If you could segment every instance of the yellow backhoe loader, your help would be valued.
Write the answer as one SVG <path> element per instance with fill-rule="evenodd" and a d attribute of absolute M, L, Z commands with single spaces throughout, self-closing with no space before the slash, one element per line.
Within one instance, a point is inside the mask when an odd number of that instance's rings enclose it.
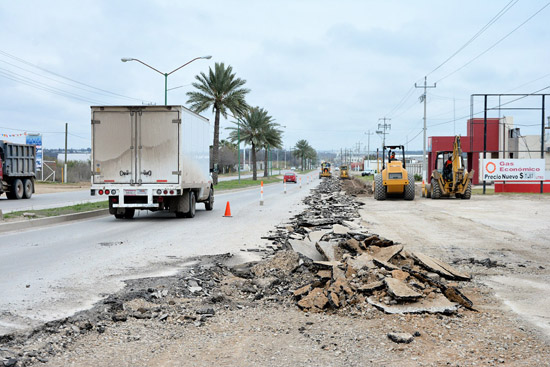
<path fill-rule="evenodd" d="M 331 177 L 331 164 L 328 162 L 322 162 L 321 167 L 321 171 L 319 174 L 319 179 L 321 179 L 323 177 Z"/>
<path fill-rule="evenodd" d="M 438 199 L 442 197 L 449 197 L 454 196 L 457 198 L 470 199 L 471 195 L 471 183 L 474 171 L 468 172 L 464 167 L 461 147 L 460 142 L 460 136 L 456 136 L 453 145 L 453 151 L 440 151 L 436 152 L 435 167 L 431 174 L 430 183 L 423 188 L 422 195 L 434 199 Z"/>
<path fill-rule="evenodd" d="M 401 197 L 407 200 L 414 200 L 415 194 L 415 185 L 413 175 L 407 172 L 406 167 L 404 150 L 404 146 L 400 145 L 396 146 L 384 146 L 382 161 L 382 171 L 374 176 L 373 188 L 375 200 L 384 200 L 389 196 Z M 397 149 L 401 150 L 401 160 L 396 159 L 395 152 Z"/>

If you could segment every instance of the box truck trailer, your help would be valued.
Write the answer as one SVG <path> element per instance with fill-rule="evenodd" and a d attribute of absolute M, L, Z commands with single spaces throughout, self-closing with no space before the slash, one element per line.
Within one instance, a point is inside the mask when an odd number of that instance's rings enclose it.
<path fill-rule="evenodd" d="M 91 182 L 91 196 L 104 196 L 109 202 L 109 212 L 117 218 L 133 218 L 135 210 L 166 211 L 175 213 L 176 217 L 195 217 L 196 202 L 204 203 L 206 210 L 212 210 L 214 203 L 214 189 L 210 172 L 209 135 L 209 120 L 182 106 L 91 106 L 92 147 L 91 162 L 92 171 Z"/>

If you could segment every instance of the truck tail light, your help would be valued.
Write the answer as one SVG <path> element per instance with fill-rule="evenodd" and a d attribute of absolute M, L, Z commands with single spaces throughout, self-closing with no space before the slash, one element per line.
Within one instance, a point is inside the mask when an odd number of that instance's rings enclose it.
<path fill-rule="evenodd" d="M 162 190 L 161 189 L 157 189 L 157 193 L 159 196 L 162 192 Z"/>
<path fill-rule="evenodd" d="M 111 190 L 111 194 L 114 195 L 116 195 L 116 190 L 112 189 L 114 190 Z"/>
<path fill-rule="evenodd" d="M 158 203 L 162 203 L 163 201 L 163 197 L 158 197 L 157 201 Z"/>
<path fill-rule="evenodd" d="M 118 203 L 118 197 L 112 197 L 112 203 Z"/>
<path fill-rule="evenodd" d="M 164 190 L 163 192 L 165 195 L 168 194 L 168 190 Z"/>
<path fill-rule="evenodd" d="M 106 195 L 109 195 L 110 194 L 110 190 L 108 189 L 106 189 L 105 192 Z"/>
<path fill-rule="evenodd" d="M 170 190 L 170 194 L 173 195 L 174 194 L 174 190 Z"/>
<path fill-rule="evenodd" d="M 101 195 L 103 195 L 104 192 L 101 188 L 99 191 L 98 189 L 98 194 Z"/>

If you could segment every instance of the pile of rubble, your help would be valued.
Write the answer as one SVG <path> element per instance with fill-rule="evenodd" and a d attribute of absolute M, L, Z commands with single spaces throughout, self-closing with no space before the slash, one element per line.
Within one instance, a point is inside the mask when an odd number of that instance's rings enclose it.
<path fill-rule="evenodd" d="M 288 248 L 298 253 L 314 276 L 306 283 L 292 292 L 299 307 L 307 311 L 337 310 L 349 307 L 364 307 L 369 304 L 387 313 L 439 313 L 450 314 L 456 312 L 460 305 L 472 310 L 474 304 L 458 290 L 458 281 L 468 281 L 470 276 L 441 261 L 418 252 L 408 252 L 402 245 L 368 232 L 361 224 L 357 210 L 362 204 L 341 191 L 341 183 L 337 180 L 325 179 L 320 185 L 304 202 L 310 207 L 301 214 L 295 217 L 293 223 L 283 226 L 266 238 L 285 242 Z"/>

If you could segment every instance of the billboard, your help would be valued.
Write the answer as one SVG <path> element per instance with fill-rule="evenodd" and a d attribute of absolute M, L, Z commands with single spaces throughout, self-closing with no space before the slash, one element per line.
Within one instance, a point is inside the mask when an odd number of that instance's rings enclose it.
<path fill-rule="evenodd" d="M 491 159 L 489 160 L 485 160 L 483 166 L 482 179 L 485 181 L 520 181 L 533 180 L 540 181 L 545 180 L 545 159 Z"/>
<path fill-rule="evenodd" d="M 26 144 L 35 145 L 36 147 L 36 169 L 38 170 L 42 170 L 42 161 L 43 157 L 42 142 L 42 138 L 41 134 L 27 134 L 26 139 Z"/>

